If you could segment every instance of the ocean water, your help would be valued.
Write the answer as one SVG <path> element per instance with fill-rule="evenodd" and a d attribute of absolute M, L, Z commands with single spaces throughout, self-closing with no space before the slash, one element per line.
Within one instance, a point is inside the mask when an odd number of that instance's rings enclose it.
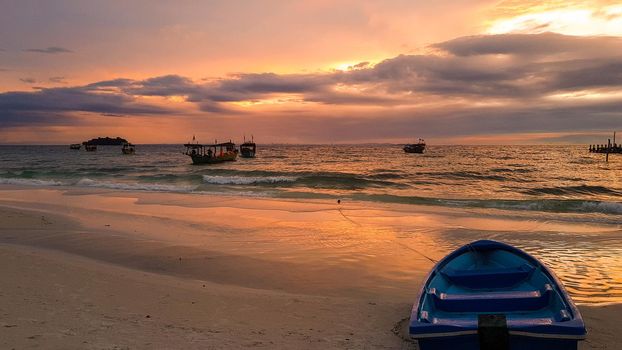
<path fill-rule="evenodd" d="M 530 211 L 592 213 L 622 216 L 622 155 L 611 155 L 609 164 L 604 162 L 604 155 L 587 153 L 586 146 L 430 146 L 425 154 L 405 154 L 398 145 L 259 145 L 257 158 L 213 165 L 192 165 L 189 157 L 182 154 L 183 145 L 138 145 L 136 155 L 121 155 L 120 147 L 100 146 L 97 152 L 74 151 L 65 146 L 0 146 L 0 184 L 93 187 L 124 190 L 134 190 L 230 194 L 282 198 L 318 198 L 461 207 L 485 208 Z"/>
<path fill-rule="evenodd" d="M 611 155 L 609 163 L 605 162 L 604 155 L 587 153 L 587 146 L 430 146 L 426 154 L 405 154 L 399 145 L 259 145 L 257 158 L 212 165 L 192 165 L 182 145 L 138 145 L 134 155 L 122 155 L 120 147 L 100 146 L 97 152 L 74 151 L 67 146 L 0 146 L 0 183 L 29 186 L 65 186 L 73 188 L 98 188 L 125 191 L 151 191 L 300 199 L 316 199 L 439 206 L 470 211 L 475 215 L 495 215 L 534 223 L 533 228 L 470 230 L 449 223 L 442 232 L 416 232 L 398 225 L 393 229 L 397 236 L 409 239 L 420 250 L 448 252 L 475 239 L 497 239 L 525 249 L 540 258 L 558 274 L 575 300 L 582 303 L 622 302 L 622 155 Z M 563 222 L 558 230 L 542 229 L 543 224 Z M 573 226 L 570 233 L 563 228 L 564 223 Z"/>

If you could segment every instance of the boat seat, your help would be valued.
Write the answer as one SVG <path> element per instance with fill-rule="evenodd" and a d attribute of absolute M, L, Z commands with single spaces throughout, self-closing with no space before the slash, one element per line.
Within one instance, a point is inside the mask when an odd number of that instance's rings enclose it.
<path fill-rule="evenodd" d="M 513 286 L 527 279 L 536 268 L 528 264 L 523 264 L 515 267 L 503 268 L 474 269 L 473 270 L 465 269 L 455 269 L 448 267 L 443 268 L 439 273 L 454 284 L 464 287 L 475 289 L 504 288 Z"/>
<path fill-rule="evenodd" d="M 547 306 L 553 293 L 553 287 L 549 284 L 545 284 L 543 290 L 514 291 L 492 292 L 484 292 L 473 294 L 451 294 L 440 292 L 435 288 L 429 289 L 427 293 L 432 300 L 436 308 L 443 311 L 452 312 L 507 312 L 525 310 L 537 310 Z"/>

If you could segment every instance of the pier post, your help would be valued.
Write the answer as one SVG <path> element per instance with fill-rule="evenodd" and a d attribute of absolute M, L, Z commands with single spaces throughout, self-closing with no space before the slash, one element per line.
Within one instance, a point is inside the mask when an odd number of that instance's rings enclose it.
<path fill-rule="evenodd" d="M 608 142 L 606 152 L 606 162 L 608 162 L 609 154 L 609 153 L 611 149 L 611 139 L 608 139 Z"/>

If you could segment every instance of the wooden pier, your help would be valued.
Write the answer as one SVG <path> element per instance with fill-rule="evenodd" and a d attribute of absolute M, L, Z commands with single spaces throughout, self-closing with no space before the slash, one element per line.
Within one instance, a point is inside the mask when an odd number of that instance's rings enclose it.
<path fill-rule="evenodd" d="M 607 144 L 602 144 L 590 145 L 589 148 L 589 152 L 592 153 L 599 153 L 608 154 L 613 153 L 622 154 L 622 145 L 617 144 L 616 141 L 616 132 L 614 132 L 613 139 L 613 144 L 609 138 Z"/>

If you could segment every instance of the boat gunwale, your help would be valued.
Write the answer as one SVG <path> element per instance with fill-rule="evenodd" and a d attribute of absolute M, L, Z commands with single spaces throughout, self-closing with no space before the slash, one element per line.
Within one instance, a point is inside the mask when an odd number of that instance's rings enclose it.
<path fill-rule="evenodd" d="M 509 335 L 535 338 L 556 339 L 578 340 L 582 340 L 586 339 L 587 334 L 579 335 L 564 334 L 552 333 L 539 333 L 519 331 L 508 330 Z M 478 334 L 478 330 L 477 329 L 473 330 L 453 331 L 446 332 L 430 333 L 423 333 L 414 335 L 410 333 L 410 337 L 414 339 L 439 338 L 446 337 L 456 337 L 461 336 L 474 335 Z"/>

